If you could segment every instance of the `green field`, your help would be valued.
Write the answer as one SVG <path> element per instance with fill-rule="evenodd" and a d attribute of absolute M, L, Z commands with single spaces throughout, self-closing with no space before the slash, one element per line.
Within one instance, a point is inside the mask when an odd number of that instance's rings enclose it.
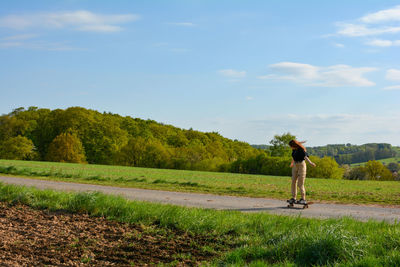
<path fill-rule="evenodd" d="M 59 210 L 71 212 L 86 213 L 92 216 L 99 216 L 126 223 L 144 225 L 156 230 L 158 235 L 170 233 L 161 229 L 173 229 L 211 238 L 215 241 L 203 249 L 210 251 L 215 251 L 215 258 L 203 264 L 209 266 L 364 266 L 400 266 L 400 223 L 392 224 L 371 221 L 364 223 L 347 218 L 323 220 L 271 215 L 263 213 L 253 214 L 245 214 L 235 211 L 219 211 L 194 208 L 190 208 L 134 201 L 129 201 L 121 197 L 106 195 L 99 193 L 69 193 L 0 184 L 0 200 L 11 205 L 25 204 L 35 208 L 44 209 L 55 211 Z M 183 256 L 192 257 L 188 254 Z"/>
<path fill-rule="evenodd" d="M 44 179 L 116 186 L 187 192 L 197 192 L 229 195 L 286 199 L 290 198 L 290 177 L 284 177 L 207 172 L 127 167 L 81 164 L 22 161 L 0 160 L 0 174 Z M 393 205 L 400 205 L 400 181 L 356 181 L 308 178 L 306 181 L 307 197 L 309 201 L 366 204 Z"/>
<path fill-rule="evenodd" d="M 400 163 L 400 157 L 392 157 L 394 158 L 390 158 L 378 160 L 380 162 L 387 165 L 387 164 L 392 163 Z"/>
<path fill-rule="evenodd" d="M 393 158 L 388 158 L 379 160 L 375 160 L 382 163 L 386 165 L 390 163 L 400 163 L 400 157 L 391 157 Z M 365 165 L 366 163 L 367 162 L 364 162 L 360 163 L 356 163 L 349 165 L 353 167 Z"/>

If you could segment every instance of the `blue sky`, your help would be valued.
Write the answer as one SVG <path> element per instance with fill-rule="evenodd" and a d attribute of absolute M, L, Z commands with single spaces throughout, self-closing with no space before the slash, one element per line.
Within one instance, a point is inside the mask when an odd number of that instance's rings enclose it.
<path fill-rule="evenodd" d="M 396 1 L 192 1 L 86 1 L 75 0 L 55 1 L 15 1 L 0 1 L 0 114 L 6 114 L 18 107 L 64 108 L 76 106 L 158 121 L 184 128 L 218 132 L 226 137 L 256 144 L 268 143 L 275 134 L 290 132 L 311 146 L 339 143 L 361 144 L 371 142 L 385 142 L 400 146 L 400 3 Z"/>

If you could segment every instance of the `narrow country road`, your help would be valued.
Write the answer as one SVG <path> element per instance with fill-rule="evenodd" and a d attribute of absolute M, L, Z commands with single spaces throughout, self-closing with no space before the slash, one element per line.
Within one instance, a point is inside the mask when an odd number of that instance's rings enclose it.
<path fill-rule="evenodd" d="M 50 181 L 34 179 L 11 177 L 0 177 L 0 181 L 6 183 L 29 186 L 33 186 L 42 189 L 52 189 L 68 191 L 98 191 L 108 194 L 121 195 L 129 199 L 172 204 L 176 205 L 224 210 L 236 210 L 246 212 L 267 212 L 272 214 L 300 216 L 318 218 L 337 218 L 345 216 L 349 216 L 362 221 L 374 220 L 381 221 L 383 220 L 391 223 L 400 222 L 400 208 L 389 208 L 369 206 L 334 204 L 313 204 L 307 209 L 296 208 L 288 209 L 285 201 L 273 199 L 241 197 L 225 196 L 207 194 L 175 192 L 116 187 L 73 183 Z"/>

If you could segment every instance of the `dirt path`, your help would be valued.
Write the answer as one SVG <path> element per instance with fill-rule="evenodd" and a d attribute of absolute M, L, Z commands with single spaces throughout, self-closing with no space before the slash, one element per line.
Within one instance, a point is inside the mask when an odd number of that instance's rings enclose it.
<path fill-rule="evenodd" d="M 200 207 L 225 210 L 236 210 L 246 212 L 267 212 L 272 214 L 289 215 L 319 218 L 336 218 L 345 216 L 349 216 L 361 221 L 373 220 L 393 222 L 400 222 L 400 208 L 387 208 L 371 206 L 350 205 L 336 204 L 317 204 L 310 205 L 310 208 L 304 210 L 300 208 L 296 209 L 288 209 L 284 201 L 273 199 L 225 196 L 206 194 L 175 192 L 129 188 L 125 188 L 95 185 L 72 183 L 51 181 L 12 177 L 0 177 L 0 181 L 7 183 L 30 186 L 34 186 L 41 189 L 48 188 L 59 190 L 72 191 L 99 191 L 108 194 L 121 195 L 129 199 L 173 204 L 177 205 L 195 207 Z"/>

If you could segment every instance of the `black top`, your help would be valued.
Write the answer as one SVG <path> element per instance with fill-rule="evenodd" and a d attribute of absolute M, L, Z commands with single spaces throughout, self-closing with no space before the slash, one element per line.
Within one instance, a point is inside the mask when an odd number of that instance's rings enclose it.
<path fill-rule="evenodd" d="M 292 157 L 295 162 L 300 162 L 304 161 L 306 156 L 308 156 L 307 152 L 300 148 L 296 149 L 295 148 L 292 152 Z"/>

